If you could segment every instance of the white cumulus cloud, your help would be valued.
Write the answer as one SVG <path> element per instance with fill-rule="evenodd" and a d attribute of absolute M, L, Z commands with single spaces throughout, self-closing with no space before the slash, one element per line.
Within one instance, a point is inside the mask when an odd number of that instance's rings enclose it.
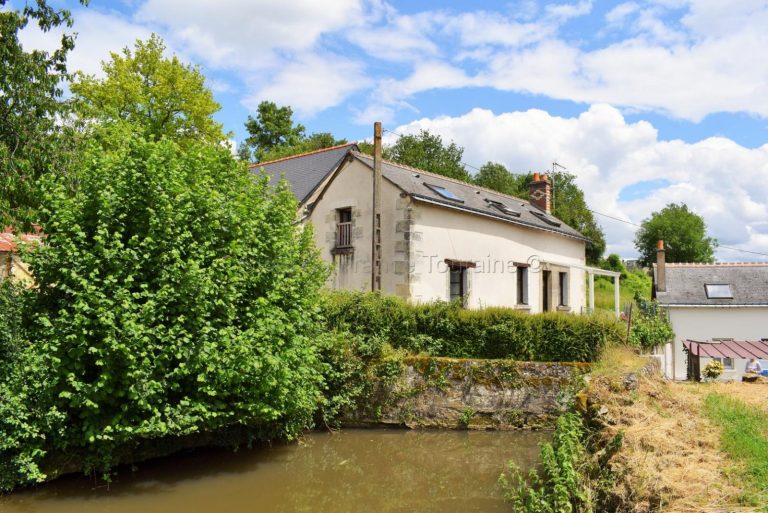
<path fill-rule="evenodd" d="M 617 108 L 598 103 L 576 117 L 558 117 L 537 109 L 497 114 L 485 109 L 475 109 L 461 116 L 420 119 L 397 128 L 397 133 L 414 133 L 423 128 L 439 134 L 446 140 L 452 140 L 465 148 L 464 161 L 478 167 L 488 161 L 501 162 L 514 172 L 545 171 L 555 159 L 576 176 L 589 204 L 594 210 L 638 224 L 670 202 L 683 202 L 704 217 L 711 234 L 724 245 L 768 254 L 768 180 L 768 144 L 756 149 L 746 148 L 726 138 L 713 137 L 694 143 L 658 140 L 656 128 L 646 122 L 628 123 Z M 636 227 L 597 216 L 606 233 L 609 252 L 617 252 L 627 257 L 636 254 L 633 243 Z M 622 200 L 621 190 L 651 181 L 661 185 L 639 199 Z M 720 249 L 717 257 L 723 260 L 741 260 L 758 258 L 753 255 Z"/>

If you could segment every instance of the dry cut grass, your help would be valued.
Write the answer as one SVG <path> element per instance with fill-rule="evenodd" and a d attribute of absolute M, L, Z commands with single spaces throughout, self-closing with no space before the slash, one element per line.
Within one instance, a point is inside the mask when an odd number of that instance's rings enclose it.
<path fill-rule="evenodd" d="M 715 383 L 708 385 L 708 391 L 728 396 L 743 402 L 754 407 L 758 410 L 768 413 L 768 382 L 763 381 L 759 383 L 745 383 L 741 382 Z"/>
<path fill-rule="evenodd" d="M 719 448 L 720 430 L 703 416 L 701 409 L 704 395 L 700 389 L 703 385 L 671 383 L 652 375 L 640 376 L 635 389 L 626 379 L 626 373 L 642 366 L 645 360 L 624 349 L 610 349 L 607 356 L 609 364 L 601 368 L 590 383 L 590 398 L 607 408 L 605 436 L 612 436 L 620 431 L 624 431 L 624 446 L 611 462 L 617 480 L 613 491 L 617 511 L 636 513 L 673 512 L 736 511 L 739 488 L 729 481 L 727 473 L 732 464 Z M 609 372 L 614 365 L 615 372 Z"/>

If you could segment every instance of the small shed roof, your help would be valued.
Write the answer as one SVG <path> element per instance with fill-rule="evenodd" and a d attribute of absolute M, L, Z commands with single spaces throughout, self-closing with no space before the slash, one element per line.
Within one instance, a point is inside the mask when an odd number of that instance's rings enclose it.
<path fill-rule="evenodd" d="M 768 359 L 768 341 L 763 340 L 759 341 L 729 341 L 703 342 L 688 340 L 683 342 L 685 348 L 689 351 L 691 355 L 720 358 L 743 358 L 748 359 L 752 358 L 763 359 Z"/>

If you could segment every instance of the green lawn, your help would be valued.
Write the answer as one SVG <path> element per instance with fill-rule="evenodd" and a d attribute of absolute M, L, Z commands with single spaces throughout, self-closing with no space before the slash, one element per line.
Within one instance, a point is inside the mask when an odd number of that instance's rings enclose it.
<path fill-rule="evenodd" d="M 747 504 L 754 506 L 762 506 L 762 511 L 768 512 L 768 415 L 738 400 L 716 393 L 711 393 L 705 398 L 704 411 L 707 416 L 722 428 L 721 442 L 722 448 L 737 464 L 737 478 L 742 485 L 744 492 L 742 499 Z M 761 386 L 754 391 L 758 393 L 764 393 Z"/>
<path fill-rule="evenodd" d="M 651 278 L 643 273 L 629 273 L 626 278 L 622 279 L 620 285 L 620 308 L 623 309 L 625 305 L 633 301 L 635 293 L 638 292 L 645 298 L 650 299 L 651 295 Z M 595 306 L 596 310 L 614 310 L 614 286 L 612 278 L 595 276 Z M 585 294 L 589 295 L 588 281 Z"/>

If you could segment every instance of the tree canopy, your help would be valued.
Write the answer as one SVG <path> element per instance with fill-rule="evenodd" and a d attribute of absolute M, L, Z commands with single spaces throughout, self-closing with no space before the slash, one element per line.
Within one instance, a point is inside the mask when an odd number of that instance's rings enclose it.
<path fill-rule="evenodd" d="M 37 179 L 49 172 L 65 172 L 67 159 L 64 155 L 66 144 L 66 129 L 55 120 L 64 118 L 69 105 L 62 98 L 62 81 L 69 78 L 66 66 L 67 53 L 74 47 L 74 36 L 65 33 L 61 38 L 59 48 L 50 53 L 38 50 L 24 51 L 19 40 L 19 31 L 34 21 L 44 33 L 61 26 L 71 27 L 72 22 L 69 11 L 52 9 L 44 0 L 38 1 L 19 10 L 0 10 L 0 211 L 0 226 L 13 225 L 19 228 L 29 228 L 36 220 L 40 197 Z M 0 8 L 6 5 L 6 0 L 0 0 Z"/>
<path fill-rule="evenodd" d="M 468 182 L 470 178 L 462 163 L 464 149 L 453 142 L 445 145 L 440 135 L 433 134 L 426 130 L 422 130 L 416 135 L 406 135 L 399 137 L 393 145 L 385 147 L 383 151 L 383 158 L 438 174 Z"/>
<path fill-rule="evenodd" d="M 166 48 L 161 38 L 153 34 L 148 41 L 137 40 L 133 50 L 126 47 L 119 53 L 111 53 L 111 60 L 101 63 L 105 78 L 99 78 L 78 73 L 71 87 L 78 113 L 83 120 L 97 124 L 124 121 L 142 127 L 147 138 L 157 140 L 166 137 L 180 142 L 193 140 L 217 144 L 225 140 L 222 125 L 211 117 L 220 110 L 220 105 L 214 100 L 212 92 L 205 86 L 205 78 L 198 67 L 182 63 L 176 56 L 164 57 Z"/>
<path fill-rule="evenodd" d="M 635 246 L 640 254 L 640 260 L 643 265 L 649 266 L 656 261 L 656 250 L 658 240 L 664 240 L 666 248 L 665 256 L 666 262 L 714 263 L 714 251 L 718 244 L 717 240 L 706 235 L 707 230 L 703 217 L 689 210 L 686 204 L 670 203 L 658 212 L 653 212 L 650 217 L 644 220 L 635 237 Z"/>
<path fill-rule="evenodd" d="M 344 139 L 337 140 L 330 132 L 313 133 L 307 137 L 305 127 L 300 124 L 295 124 L 293 120 L 293 109 L 289 106 L 279 106 L 273 102 L 267 101 L 262 101 L 257 108 L 256 118 L 249 116 L 244 126 L 249 134 L 239 151 L 241 160 L 250 160 L 254 158 L 259 162 L 266 161 L 334 146 L 346 143 Z"/>
<path fill-rule="evenodd" d="M 521 197 L 521 192 L 524 188 L 527 191 L 528 184 L 521 186 L 519 177 L 509 172 L 503 164 L 488 162 L 481 167 L 479 171 L 473 178 L 473 183 L 505 194 Z"/>

